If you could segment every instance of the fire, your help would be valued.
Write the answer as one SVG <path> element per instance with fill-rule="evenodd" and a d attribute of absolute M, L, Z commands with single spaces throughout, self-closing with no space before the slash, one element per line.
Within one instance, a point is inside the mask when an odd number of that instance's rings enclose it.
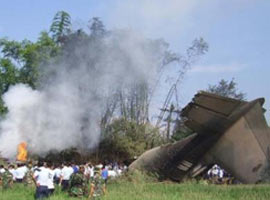
<path fill-rule="evenodd" d="M 25 142 L 23 142 L 18 145 L 18 149 L 17 160 L 20 161 L 27 161 L 27 143 Z"/>

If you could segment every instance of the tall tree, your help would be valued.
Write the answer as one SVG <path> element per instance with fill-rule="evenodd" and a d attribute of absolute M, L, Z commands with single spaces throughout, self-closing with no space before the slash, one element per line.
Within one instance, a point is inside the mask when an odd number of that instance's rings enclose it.
<path fill-rule="evenodd" d="M 106 31 L 105 27 L 103 23 L 98 17 L 96 17 L 92 18 L 89 22 L 89 28 L 91 32 L 91 36 L 95 38 L 99 37 L 103 37 L 105 35 Z"/>
<path fill-rule="evenodd" d="M 239 92 L 237 87 L 237 83 L 233 79 L 229 81 L 227 81 L 223 79 L 221 79 L 221 80 L 218 84 L 214 85 L 209 85 L 207 91 L 211 93 L 212 93 L 226 97 L 232 98 L 240 100 L 245 100 L 245 98 L 246 94 L 242 92 Z"/>
<path fill-rule="evenodd" d="M 57 12 L 53 19 L 53 22 L 50 28 L 50 32 L 52 32 L 52 35 L 55 40 L 56 41 L 60 43 L 64 40 L 64 36 L 68 35 L 71 31 L 71 18 L 69 14 L 67 12 L 63 11 L 58 11 L 60 12 Z"/>
<path fill-rule="evenodd" d="M 8 90 L 10 86 L 18 83 L 22 83 L 27 84 L 33 88 L 36 88 L 40 79 L 41 73 L 42 72 L 41 68 L 45 66 L 50 62 L 52 58 L 57 56 L 59 53 L 59 48 L 54 41 L 48 34 L 47 32 L 41 32 L 40 36 L 36 42 L 32 42 L 28 40 L 24 40 L 20 42 L 11 40 L 4 38 L 0 40 L 0 49 L 2 56 L 0 59 L 0 94 L 2 95 Z M 0 113 L 2 114 L 7 111 L 3 104 L 1 97 L 0 99 Z"/>
<path fill-rule="evenodd" d="M 3 101 L 2 100 L 2 96 L 8 89 L 11 85 L 14 85 L 19 82 L 19 71 L 12 63 L 9 59 L 5 58 L 0 58 L 0 96 L 1 94 L 0 101 L 0 115 L 6 113 L 7 109 L 4 105 Z"/>
<path fill-rule="evenodd" d="M 172 98 L 175 96 L 176 97 L 176 101 L 178 101 L 178 94 L 177 89 L 180 82 L 182 81 L 183 77 L 187 71 L 191 66 L 195 62 L 203 55 L 208 51 L 208 45 L 203 38 L 193 40 L 191 45 L 186 51 L 186 55 L 180 56 L 182 55 L 177 55 L 171 52 L 167 53 L 163 60 L 163 63 L 162 68 L 168 64 L 172 62 L 176 62 L 177 63 L 179 68 L 178 73 L 177 72 L 174 78 L 173 76 L 173 83 L 167 95 L 162 108 L 160 114 L 156 123 L 157 128 L 158 127 L 164 119 L 166 112 L 170 110 L 170 106 L 172 102 Z M 176 110 L 180 108 L 177 106 Z M 178 102 L 175 104 L 178 105 Z M 170 112 L 167 113 L 170 114 Z"/>

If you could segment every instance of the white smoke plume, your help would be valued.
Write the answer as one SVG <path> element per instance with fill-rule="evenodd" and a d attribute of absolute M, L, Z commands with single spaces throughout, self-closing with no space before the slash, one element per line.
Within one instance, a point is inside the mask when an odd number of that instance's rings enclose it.
<path fill-rule="evenodd" d="M 26 85 L 20 84 L 10 87 L 9 91 L 4 95 L 3 100 L 9 111 L 6 117 L 0 122 L 0 151 L 2 156 L 13 159 L 16 156 L 17 146 L 20 142 L 24 141 L 28 143 L 29 150 L 36 154 L 43 155 L 52 150 L 62 150 L 70 147 L 85 148 L 92 149 L 98 144 L 100 137 L 100 121 L 106 105 L 107 99 L 113 95 L 120 88 L 130 84 L 145 81 L 150 84 L 155 79 L 160 63 L 160 55 L 166 50 L 161 48 L 156 43 L 130 31 L 117 30 L 110 33 L 103 41 L 101 45 L 96 45 L 86 40 L 80 45 L 71 45 L 71 50 L 67 51 L 60 61 L 45 67 L 47 73 L 38 90 L 34 90 Z"/>

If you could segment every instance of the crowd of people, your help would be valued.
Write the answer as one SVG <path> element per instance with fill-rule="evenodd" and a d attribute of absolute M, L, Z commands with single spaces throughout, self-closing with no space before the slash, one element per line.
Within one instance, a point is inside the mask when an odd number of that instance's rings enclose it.
<path fill-rule="evenodd" d="M 43 162 L 39 162 L 35 165 L 22 163 L 18 163 L 15 165 L 11 164 L 7 167 L 0 165 L 0 182 L 3 189 L 7 189 L 12 188 L 14 182 L 20 183 L 32 188 L 36 188 L 35 199 L 42 199 L 54 194 L 54 190 L 56 185 L 60 186 L 62 191 L 68 192 L 70 196 L 77 197 L 81 197 L 85 196 L 89 198 L 89 199 L 94 198 L 93 199 L 106 193 L 106 183 L 109 178 L 114 178 L 122 174 L 127 168 L 125 165 L 119 165 L 115 162 L 106 165 L 100 164 L 94 166 L 90 162 L 83 165 L 78 165 L 70 163 L 59 164 L 57 165 L 50 163 Z"/>
<path fill-rule="evenodd" d="M 12 188 L 14 182 L 23 184 L 27 187 L 36 188 L 35 199 L 42 199 L 50 196 L 54 194 L 55 187 L 60 186 L 62 191 L 67 192 L 70 196 L 77 197 L 81 197 L 85 196 L 90 199 L 94 199 L 103 195 L 106 193 L 106 185 L 108 178 L 112 179 L 120 175 L 127 170 L 127 166 L 118 164 L 117 162 L 106 164 L 107 165 L 99 164 L 94 166 L 90 162 L 83 165 L 77 165 L 73 163 L 55 164 L 43 162 L 39 162 L 35 165 L 23 163 L 18 163 L 15 165 L 11 164 L 7 166 L 0 165 L 0 184 L 4 190 L 7 189 Z M 222 184 L 224 183 L 231 184 L 233 179 L 226 171 L 215 164 L 208 171 L 205 178 L 212 183 L 217 184 Z"/>

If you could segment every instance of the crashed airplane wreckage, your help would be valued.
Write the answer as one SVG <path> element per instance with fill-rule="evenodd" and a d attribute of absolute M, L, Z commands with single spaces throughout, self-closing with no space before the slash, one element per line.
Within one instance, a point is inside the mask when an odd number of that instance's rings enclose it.
<path fill-rule="evenodd" d="M 187 119 L 185 125 L 196 133 L 175 143 L 157 147 L 146 152 L 130 165 L 128 169 L 140 169 L 158 174 L 161 179 L 170 179 L 176 181 L 180 181 L 188 177 L 195 177 L 215 163 L 219 165 L 241 182 L 246 183 L 256 183 L 261 181 L 263 172 L 269 165 L 270 128 L 268 126 L 264 117 L 265 110 L 263 109 L 264 99 L 262 98 L 249 102 L 241 101 L 212 94 L 205 92 L 199 92 L 193 99 L 181 112 L 181 116 Z"/>

